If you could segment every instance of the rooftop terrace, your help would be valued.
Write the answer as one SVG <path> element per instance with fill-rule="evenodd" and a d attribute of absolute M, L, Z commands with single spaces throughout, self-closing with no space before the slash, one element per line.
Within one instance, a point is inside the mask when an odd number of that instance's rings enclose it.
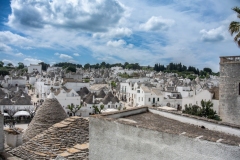
<path fill-rule="evenodd" d="M 240 56 L 223 56 L 221 57 L 220 58 L 220 63 L 240 63 Z"/>
<path fill-rule="evenodd" d="M 140 128 L 146 128 L 152 130 L 173 134 L 181 135 L 202 140 L 206 140 L 208 141 L 226 144 L 236 146 L 240 146 L 240 126 L 235 125 L 213 120 L 195 116 L 183 114 L 179 112 L 175 111 L 168 111 L 156 108 L 139 107 L 141 108 L 137 108 L 129 109 L 124 111 L 118 112 L 107 113 L 96 117 L 102 118 L 120 123 L 129 125 L 134 126 Z M 180 120 L 173 120 L 178 119 Z"/>
<path fill-rule="evenodd" d="M 123 118 L 126 119 L 132 120 L 133 124 L 131 124 L 140 127 L 147 128 L 153 130 L 170 133 L 171 134 L 177 134 L 187 136 L 192 138 L 196 138 L 209 141 L 223 143 L 231 145 L 235 145 L 239 146 L 240 142 L 240 137 L 239 137 L 216 131 L 209 130 L 202 126 L 200 126 L 192 125 L 180 122 L 176 120 L 170 119 L 150 112 L 146 112 L 144 113 L 138 114 L 125 117 Z M 127 122 L 127 120 L 125 121 L 120 120 L 119 123 Z"/>

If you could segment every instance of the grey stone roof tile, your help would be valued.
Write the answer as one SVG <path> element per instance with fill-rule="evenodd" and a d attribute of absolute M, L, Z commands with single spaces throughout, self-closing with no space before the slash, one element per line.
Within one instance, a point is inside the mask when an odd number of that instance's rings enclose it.
<path fill-rule="evenodd" d="M 87 119 L 78 117 L 71 117 L 53 125 L 49 128 L 41 133 L 37 135 L 27 142 L 19 146 L 8 152 L 10 154 L 22 159 L 54 159 L 57 157 L 62 157 L 66 159 L 73 159 L 84 160 L 88 159 L 89 152 L 88 147 L 89 149 L 89 122 Z"/>
<path fill-rule="evenodd" d="M 52 125 L 61 121 L 68 117 L 68 116 L 56 98 L 52 98 L 52 99 L 47 98 L 43 104 L 43 105 L 38 108 L 34 117 L 29 125 L 29 126 L 23 135 L 23 141 L 25 142 L 27 141 L 38 134 L 42 132 L 48 128 Z"/>

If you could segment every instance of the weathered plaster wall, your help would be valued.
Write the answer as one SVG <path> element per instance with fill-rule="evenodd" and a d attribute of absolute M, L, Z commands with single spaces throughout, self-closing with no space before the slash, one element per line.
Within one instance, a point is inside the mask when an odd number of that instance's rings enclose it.
<path fill-rule="evenodd" d="M 220 63 L 220 76 L 219 95 L 219 109 L 220 117 L 221 117 L 223 121 L 240 125 L 240 98 L 239 91 L 240 75 L 240 71 L 239 73 L 240 67 L 240 62 L 236 62 L 230 63 L 224 62 L 226 63 Z"/>
<path fill-rule="evenodd" d="M 129 160 L 149 159 L 154 160 L 160 160 L 158 159 L 167 160 L 171 159 L 178 160 L 193 160 L 191 159 L 200 160 L 204 159 L 213 160 L 224 160 L 228 159 L 235 160 L 239 160 L 240 156 L 239 147 L 237 146 L 231 146 L 218 143 L 215 143 L 202 140 L 189 138 L 185 136 L 181 135 L 175 135 L 162 132 L 155 131 L 143 128 L 138 128 L 130 125 L 122 124 L 104 119 L 91 117 L 90 120 L 90 132 L 89 139 L 90 137 L 89 159 L 94 160 L 116 160 L 120 159 Z"/>
<path fill-rule="evenodd" d="M 4 134 L 3 127 L 4 115 L 2 114 L 0 114 L 0 152 L 3 152 L 4 148 Z"/>

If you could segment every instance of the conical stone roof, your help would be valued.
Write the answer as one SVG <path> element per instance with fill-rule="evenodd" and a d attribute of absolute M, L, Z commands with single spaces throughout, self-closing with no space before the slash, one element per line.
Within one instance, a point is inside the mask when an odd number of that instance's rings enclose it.
<path fill-rule="evenodd" d="M 80 89 L 81 90 L 76 92 L 80 95 L 78 96 L 81 96 L 81 98 L 85 97 L 89 92 L 89 90 L 85 87 L 84 87 Z"/>
<path fill-rule="evenodd" d="M 32 105 L 31 98 L 30 100 L 26 97 L 24 96 L 20 96 L 22 97 L 18 97 L 17 101 L 16 99 L 15 105 Z"/>
<path fill-rule="evenodd" d="M 104 98 L 106 95 L 104 91 L 102 89 L 97 96 L 97 98 Z"/>
<path fill-rule="evenodd" d="M 107 94 L 102 101 L 104 103 L 102 104 L 107 104 L 111 101 L 113 97 L 109 94 Z"/>
<path fill-rule="evenodd" d="M 50 97 L 46 99 L 42 106 L 39 107 L 34 117 L 29 125 L 29 126 L 23 135 L 23 142 L 25 142 L 29 140 L 37 135 L 47 129 L 54 124 L 59 122 L 67 118 L 68 116 L 56 98 Z"/>
<path fill-rule="evenodd" d="M 4 99 L 0 100 L 0 105 L 13 105 L 13 104 L 9 98 L 2 98 Z"/>
<path fill-rule="evenodd" d="M 6 92 L 5 94 L 4 92 L 1 88 L 0 90 L 0 99 L 4 98 L 6 96 Z"/>
<path fill-rule="evenodd" d="M 84 101 L 85 103 L 90 104 L 94 104 L 96 102 L 93 102 L 93 95 L 96 99 L 96 94 L 94 93 L 90 93 L 86 98 Z"/>
<path fill-rule="evenodd" d="M 115 96 L 112 94 L 113 93 L 109 91 L 107 94 L 108 97 L 113 98 Z"/>
<path fill-rule="evenodd" d="M 27 94 L 23 92 L 22 94 L 15 94 L 13 98 L 12 97 L 12 101 L 17 101 L 20 97 L 24 96 L 28 101 L 31 101 L 31 97 Z"/>
<path fill-rule="evenodd" d="M 115 97 L 111 99 L 113 100 L 111 100 L 113 104 L 118 103 L 119 103 L 119 99 L 115 96 Z"/>

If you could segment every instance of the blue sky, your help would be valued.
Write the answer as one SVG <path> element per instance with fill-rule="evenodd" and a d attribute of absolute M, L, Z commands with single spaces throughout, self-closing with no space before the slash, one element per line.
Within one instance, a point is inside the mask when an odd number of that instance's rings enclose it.
<path fill-rule="evenodd" d="M 59 62 L 68 62 L 84 64 L 88 63 L 92 64 L 104 61 L 108 63 L 123 63 L 125 62 L 138 63 L 142 65 L 153 65 L 156 63 L 167 64 L 171 62 L 194 66 L 200 69 L 206 67 L 210 67 L 215 71 L 219 71 L 219 56 L 239 55 L 240 50 L 234 42 L 228 31 L 228 26 L 231 21 L 238 20 L 237 15 L 230 9 L 235 6 L 240 6 L 239 0 L 220 1 L 211 0 L 124 0 L 40 0 L 0 0 L 0 58 L 5 64 L 10 63 L 17 65 L 18 62 L 22 62 L 27 65 L 31 63 L 38 63 L 42 61 L 46 63 L 53 64 Z"/>

